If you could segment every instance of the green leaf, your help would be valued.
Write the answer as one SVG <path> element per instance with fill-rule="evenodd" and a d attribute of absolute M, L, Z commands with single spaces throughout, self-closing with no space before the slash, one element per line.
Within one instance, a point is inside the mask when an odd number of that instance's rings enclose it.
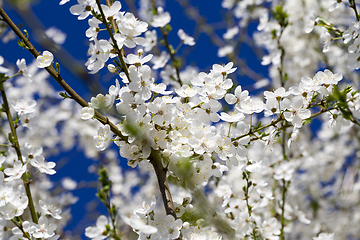
<path fill-rule="evenodd" d="M 8 139 L 12 145 L 13 144 L 15 143 L 15 140 L 12 134 L 13 133 L 8 133 Z"/>
<path fill-rule="evenodd" d="M 168 23 L 165 27 L 166 33 L 169 33 L 172 29 L 171 25 L 169 24 Z"/>
<path fill-rule="evenodd" d="M 117 210 L 115 205 L 112 205 L 111 209 L 111 213 L 115 216 L 117 215 Z"/>
<path fill-rule="evenodd" d="M 346 86 L 348 87 L 344 87 L 346 88 L 340 93 L 345 94 L 345 97 L 350 91 L 351 93 L 352 87 L 353 86 Z"/>
<path fill-rule="evenodd" d="M 276 6 L 274 12 L 273 10 L 273 14 L 276 21 L 277 20 L 282 27 L 286 27 L 288 24 L 288 16 L 289 16 L 283 9 L 282 4 L 280 4 Z"/>
<path fill-rule="evenodd" d="M 326 102 L 329 103 L 330 103 L 336 100 L 335 96 L 333 94 L 329 94 L 326 98 Z"/>
<path fill-rule="evenodd" d="M 111 182 L 110 180 L 109 182 L 107 170 L 101 166 L 100 165 L 99 175 L 99 179 L 98 179 L 102 185 L 104 191 L 108 191 L 110 190 Z"/>
<path fill-rule="evenodd" d="M 70 97 L 66 92 L 60 92 L 59 94 L 62 98 L 63 96 L 63 100 L 67 98 L 72 99 L 71 95 Z"/>
<path fill-rule="evenodd" d="M 272 39 L 276 39 L 277 37 L 277 31 L 274 29 L 271 31 Z"/>
<path fill-rule="evenodd" d="M 304 120 L 303 121 L 303 125 L 305 125 L 311 123 L 312 119 L 313 118 L 309 118 Z"/>
<path fill-rule="evenodd" d="M 106 198 L 106 195 L 102 190 L 98 190 L 98 193 L 96 194 L 99 199 L 103 202 L 105 202 Z"/>
<path fill-rule="evenodd" d="M 333 95 L 337 101 L 338 100 L 340 102 L 346 102 L 346 92 L 345 95 L 342 91 L 341 93 L 339 89 L 337 86 L 334 86 L 333 91 Z"/>
<path fill-rule="evenodd" d="M 20 40 L 22 41 L 18 40 L 18 45 L 24 49 L 29 49 L 26 45 L 22 40 Z"/>
<path fill-rule="evenodd" d="M 282 80 L 287 81 L 289 77 L 287 72 L 285 72 L 284 77 L 284 79 Z"/>
<path fill-rule="evenodd" d="M 316 99 L 319 94 L 320 93 L 315 93 L 312 97 L 311 102 L 316 102 Z"/>
<path fill-rule="evenodd" d="M 180 58 L 175 58 L 173 63 L 175 68 L 180 68 L 182 64 L 182 62 Z"/>

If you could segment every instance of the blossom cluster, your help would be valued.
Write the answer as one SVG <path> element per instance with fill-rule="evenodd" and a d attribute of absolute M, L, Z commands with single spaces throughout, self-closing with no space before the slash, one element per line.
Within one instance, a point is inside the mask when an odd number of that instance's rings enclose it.
<path fill-rule="evenodd" d="M 1 128 L 0 139 L 6 148 L 0 155 L 0 238 L 21 239 L 57 239 L 67 235 L 62 230 L 72 216 L 66 208 L 78 200 L 72 195 L 60 194 L 48 177 L 57 173 L 57 163 L 49 161 L 51 154 L 56 154 L 60 145 L 67 150 L 79 144 L 88 157 L 99 160 L 87 169 L 92 173 L 99 169 L 99 185 L 97 196 L 108 210 L 108 215 L 101 214 L 94 225 L 84 228 L 85 236 L 94 240 L 128 238 L 149 239 L 296 239 L 344 239 L 358 236 L 358 211 L 354 208 L 359 202 L 359 156 L 360 96 L 357 90 L 358 77 L 354 71 L 359 68 L 359 22 L 355 2 L 350 0 L 348 6 L 340 1 L 303 1 L 301 6 L 295 1 L 241 1 L 223 0 L 221 5 L 232 19 L 221 37 L 217 38 L 218 56 L 228 58 L 225 64 L 213 64 L 209 71 L 188 66 L 184 69 L 176 55 L 181 47 L 194 47 L 197 41 L 181 29 L 176 29 L 179 46 L 175 49 L 167 40 L 171 30 L 171 16 L 163 2 L 142 0 L 138 14 L 124 11 L 121 1 L 106 1 L 106 5 L 97 0 L 78 0 L 68 10 L 80 20 L 88 20 L 88 28 L 84 34 L 89 40 L 88 60 L 85 64 L 88 74 L 114 74 L 113 83 L 105 93 L 94 93 L 88 102 L 81 99 L 68 88 L 64 87 L 67 92 L 59 94 L 65 99 L 54 98 L 58 93 L 46 83 L 47 72 L 58 81 L 62 82 L 59 64 L 54 61 L 54 54 L 45 49 L 29 66 L 23 58 L 16 62 L 18 70 L 8 67 L 0 55 L 0 89 L 3 100 L 3 115 L 10 127 Z M 268 80 L 249 70 L 236 56 L 245 37 L 246 29 L 253 20 L 259 21 L 250 46 L 266 50 L 261 57 L 261 64 L 269 67 Z M 257 82 L 250 87 L 240 83 L 235 75 L 241 72 Z M 62 190 L 74 190 L 79 186 L 69 177 L 61 181 Z M 64 34 L 47 31 L 47 36 L 60 45 L 64 42 Z M 27 49 L 32 49 L 24 38 L 18 44 Z M 119 163 L 125 161 L 130 168 L 124 171 Z M 315 133 L 313 119 L 321 122 Z M 66 4 L 70 0 L 61 0 L 60 5 Z M 74 104 L 73 100 L 81 104 L 82 108 Z"/>

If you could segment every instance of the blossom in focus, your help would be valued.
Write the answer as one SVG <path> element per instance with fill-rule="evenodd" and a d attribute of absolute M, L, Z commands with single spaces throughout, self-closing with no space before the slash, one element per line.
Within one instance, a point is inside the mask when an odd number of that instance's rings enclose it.
<path fill-rule="evenodd" d="M 24 235 L 23 231 L 29 234 L 33 234 L 35 232 L 36 228 L 36 224 L 32 222 L 25 221 L 23 222 L 22 223 L 22 229 L 17 228 L 19 227 L 15 227 L 12 229 L 12 233 L 15 234 L 8 240 L 14 240 L 23 239 L 27 239 L 23 237 L 25 236 Z"/>
<path fill-rule="evenodd" d="M 311 116 L 311 112 L 310 110 L 303 107 L 303 100 L 301 96 L 298 96 L 294 98 L 289 108 L 290 112 L 285 112 L 284 115 L 285 119 L 290 122 L 297 128 L 301 128 L 302 124 L 302 120 L 309 118 Z"/>
<path fill-rule="evenodd" d="M 180 230 L 182 227 L 182 220 L 180 219 L 175 220 L 175 219 L 172 215 L 168 215 L 164 218 L 156 218 L 157 226 L 158 231 L 157 234 L 160 238 L 161 239 L 174 239 L 178 238 L 180 234 Z"/>
<path fill-rule="evenodd" d="M 78 18 L 78 20 L 82 20 L 86 18 L 90 15 L 91 15 L 91 10 L 93 10 L 96 6 L 96 1 L 94 0 L 78 0 L 78 4 L 72 6 L 70 9 L 71 14 L 75 15 L 79 15 Z M 61 1 L 64 2 L 64 1 L 65 0 Z"/>
<path fill-rule="evenodd" d="M 89 107 L 95 109 L 105 110 L 105 111 L 110 109 L 112 106 L 114 102 L 115 98 L 115 96 L 110 94 L 106 94 L 105 97 L 103 94 L 99 94 L 95 97 L 93 97 L 91 98 L 91 102 L 89 103 Z M 87 110 L 90 111 L 91 114 L 91 110 Z"/>
<path fill-rule="evenodd" d="M 146 43 L 146 39 L 142 37 L 138 37 L 140 34 L 147 31 L 148 25 L 146 22 L 140 21 L 131 13 L 127 12 L 121 19 L 122 20 L 117 20 L 118 27 L 120 32 L 120 37 L 124 39 L 124 43 L 126 47 L 130 48 L 134 48 L 137 44 L 141 44 Z M 117 35 L 119 34 L 114 34 Z"/>
<path fill-rule="evenodd" d="M 260 99 L 254 98 L 250 98 L 244 101 L 240 104 L 242 112 L 248 114 L 259 113 L 263 111 L 264 109 L 264 104 Z"/>
<path fill-rule="evenodd" d="M 133 64 L 134 65 L 137 67 L 142 65 L 149 61 L 150 61 L 153 56 L 152 54 L 146 55 L 148 56 L 143 57 L 142 54 L 139 54 L 139 50 L 137 55 L 133 54 L 128 54 L 126 58 L 124 58 L 124 62 L 131 65 Z"/>
<path fill-rule="evenodd" d="M 98 135 L 94 136 L 94 142 L 95 140 L 97 150 L 101 151 L 105 150 L 105 149 L 109 143 L 111 139 L 112 135 L 112 133 L 110 129 L 110 125 L 106 124 L 104 127 L 100 127 L 98 131 Z"/>
<path fill-rule="evenodd" d="M 152 198 L 146 201 L 143 201 L 142 206 L 142 207 L 134 212 L 136 214 L 141 217 L 142 217 L 154 210 L 156 206 L 156 198 L 154 194 L 152 197 Z"/>
<path fill-rule="evenodd" d="M 16 160 L 13 166 L 13 168 L 6 168 L 4 171 L 4 172 L 8 177 L 3 180 L 6 181 L 13 181 L 13 180 L 21 178 L 24 173 L 25 173 L 27 165 L 26 164 L 24 165 L 20 162 L 22 161 Z"/>
<path fill-rule="evenodd" d="M 40 155 L 38 155 L 36 156 L 30 160 L 30 164 L 34 167 L 38 169 L 39 171 L 47 174 L 52 175 L 56 173 L 56 172 L 53 168 L 57 165 L 53 162 L 46 162 L 44 157 Z"/>
<path fill-rule="evenodd" d="M 94 227 L 87 227 L 85 230 L 85 236 L 94 240 L 101 240 L 106 238 L 108 234 L 106 227 L 107 224 L 108 226 L 108 220 L 105 215 L 100 215 L 102 216 L 99 216 L 96 222 L 96 226 Z"/>
<path fill-rule="evenodd" d="M 101 5 L 102 8 L 106 19 L 110 19 L 112 17 L 117 13 L 119 12 L 122 6 L 121 5 L 120 1 L 116 1 L 109 7 L 106 5 Z"/>
<path fill-rule="evenodd" d="M 25 143 L 23 147 L 21 148 L 22 150 L 22 154 L 25 158 L 29 158 L 30 159 L 35 157 L 36 156 L 41 156 L 41 155 L 43 152 L 43 148 L 40 146 L 35 146 L 35 147 L 28 143 Z"/>
<path fill-rule="evenodd" d="M 11 105 L 15 110 L 18 114 L 24 114 L 31 113 L 35 112 L 36 101 L 34 100 L 27 101 L 22 99 L 20 99 L 16 101 L 17 102 L 13 101 L 12 100 Z"/>
<path fill-rule="evenodd" d="M 32 235 L 36 238 L 47 238 L 51 237 L 55 235 L 55 231 L 57 227 L 55 224 L 51 223 L 50 224 L 45 216 L 41 216 L 38 221 L 38 225 L 36 226 L 36 230 L 34 234 Z"/>
<path fill-rule="evenodd" d="M 52 64 L 53 60 L 54 57 L 52 53 L 48 51 L 44 51 L 43 54 L 38 56 L 36 60 L 37 60 L 37 67 L 39 68 L 43 68 L 48 67 Z"/>
<path fill-rule="evenodd" d="M 86 120 L 91 119 L 94 115 L 94 108 L 89 107 L 85 107 L 82 109 L 81 118 L 81 119 Z"/>
<path fill-rule="evenodd" d="M 349 43 L 352 39 L 355 39 L 358 35 L 360 31 L 360 22 L 358 21 L 354 21 L 356 22 L 351 23 L 350 28 L 345 31 L 344 32 L 342 38 L 343 36 L 344 42 L 345 44 Z"/>
<path fill-rule="evenodd" d="M 230 114 L 223 112 L 221 112 L 219 116 L 221 120 L 232 123 L 237 122 L 244 119 L 245 118 L 244 114 L 240 113 L 228 113 Z"/>
<path fill-rule="evenodd" d="M 62 212 L 60 208 L 59 208 L 55 205 L 51 203 L 47 203 L 41 200 L 39 200 L 39 204 L 44 214 L 46 214 L 50 215 L 56 219 L 61 219 L 62 217 L 60 216 L 61 212 Z"/>

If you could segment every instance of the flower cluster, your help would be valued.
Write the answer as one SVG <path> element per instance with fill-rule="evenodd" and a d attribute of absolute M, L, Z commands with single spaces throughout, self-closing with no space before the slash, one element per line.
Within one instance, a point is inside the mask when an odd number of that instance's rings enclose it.
<path fill-rule="evenodd" d="M 152 239 L 210 239 L 344 239 L 359 236 L 358 222 L 359 162 L 360 95 L 357 91 L 358 76 L 352 71 L 359 68 L 360 45 L 357 6 L 353 0 L 346 4 L 339 1 L 303 1 L 301 5 L 294 1 L 241 1 L 223 0 L 221 4 L 230 19 L 221 37 L 190 7 L 185 4 L 188 13 L 212 39 L 217 48 L 219 57 L 227 57 L 225 64 L 214 64 L 205 71 L 192 66 L 184 67 L 185 61 L 180 60 L 180 49 L 201 46 L 181 28 L 172 34 L 171 17 L 164 2 L 141 0 L 138 13 L 125 12 L 121 1 L 106 1 L 106 5 L 99 0 L 79 0 L 68 9 L 80 20 L 87 19 L 88 25 L 85 34 L 89 41 L 88 59 L 85 65 L 90 75 L 105 73 L 114 77 L 113 84 L 103 93 L 94 93 L 87 103 L 61 78 L 59 62 L 53 65 L 55 52 L 44 51 L 38 56 L 26 38 L 19 41 L 19 45 L 32 51 L 36 58 L 28 67 L 24 58 L 16 60 L 17 72 L 0 56 L 0 90 L 3 101 L 3 119 L 10 128 L 0 127 L 0 139 L 5 150 L 0 151 L 0 238 L 19 239 L 58 239 L 60 235 L 73 239 L 62 231 L 72 216 L 66 208 L 78 200 L 72 195 L 64 193 L 87 185 L 65 177 L 55 185 L 49 176 L 59 173 L 61 164 L 50 161 L 52 155 L 57 154 L 60 148 L 71 149 L 80 145 L 87 157 L 97 159 L 86 170 L 93 173 L 99 170 L 99 187 L 97 196 L 107 209 L 109 214 L 96 217 L 96 223 L 84 228 L 85 236 L 94 240 L 127 238 Z M 261 64 L 268 67 L 267 80 L 239 58 L 242 44 L 247 44 L 260 54 Z M 57 80 L 67 93 L 59 93 L 64 99 L 53 97 L 58 94 L 46 80 L 47 72 Z M 62 44 L 66 36 L 61 32 L 47 31 L 47 36 Z M 247 35 L 249 24 L 258 21 L 251 44 Z M 249 86 L 234 74 L 245 75 L 256 82 Z M 178 48 L 171 45 L 170 38 L 177 33 Z M 130 168 L 125 170 L 121 167 L 125 161 Z M 3 22 L 8 23 L 7 17 L 0 15 Z M 60 6 L 70 1 L 62 0 Z M 83 107 L 76 106 L 74 100 Z"/>

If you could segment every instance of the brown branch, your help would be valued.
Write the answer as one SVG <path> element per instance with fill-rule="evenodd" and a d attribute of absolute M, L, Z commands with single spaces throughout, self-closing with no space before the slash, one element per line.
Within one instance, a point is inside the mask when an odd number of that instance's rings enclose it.
<path fill-rule="evenodd" d="M 172 215 L 177 220 L 175 208 L 172 198 L 167 179 L 166 177 L 167 169 L 162 166 L 162 160 L 159 151 L 153 150 L 152 150 L 151 154 L 149 157 L 150 162 L 153 166 L 157 177 L 160 191 L 162 195 L 164 205 L 167 215 Z M 106 26 L 108 30 L 108 32 L 111 38 L 113 38 L 109 27 L 107 24 L 104 14 L 102 10 L 100 10 L 104 23 Z M 107 5 L 111 8 L 111 2 L 108 0 L 106 0 Z M 115 32 L 116 30 L 116 25 L 113 21 L 112 25 Z M 180 77 L 179 76 L 179 72 L 177 71 L 180 83 L 181 83 Z M 98 3 L 99 9 L 100 7 L 99 0 Z M 131 81 L 130 77 L 129 76 L 129 81 Z M 123 51 L 123 47 L 121 50 Z M 167 41 L 167 37 L 166 40 L 164 41 Z M 165 39 L 165 34 L 164 37 Z M 117 46 L 116 47 L 118 50 Z"/>
<path fill-rule="evenodd" d="M 153 166 L 158 180 L 160 190 L 167 215 L 172 215 L 177 220 L 175 208 L 172 198 L 167 179 L 166 175 L 167 173 L 167 169 L 163 167 L 162 162 L 162 160 L 160 154 L 158 150 L 152 150 L 151 154 L 149 158 L 150 162 Z"/>

